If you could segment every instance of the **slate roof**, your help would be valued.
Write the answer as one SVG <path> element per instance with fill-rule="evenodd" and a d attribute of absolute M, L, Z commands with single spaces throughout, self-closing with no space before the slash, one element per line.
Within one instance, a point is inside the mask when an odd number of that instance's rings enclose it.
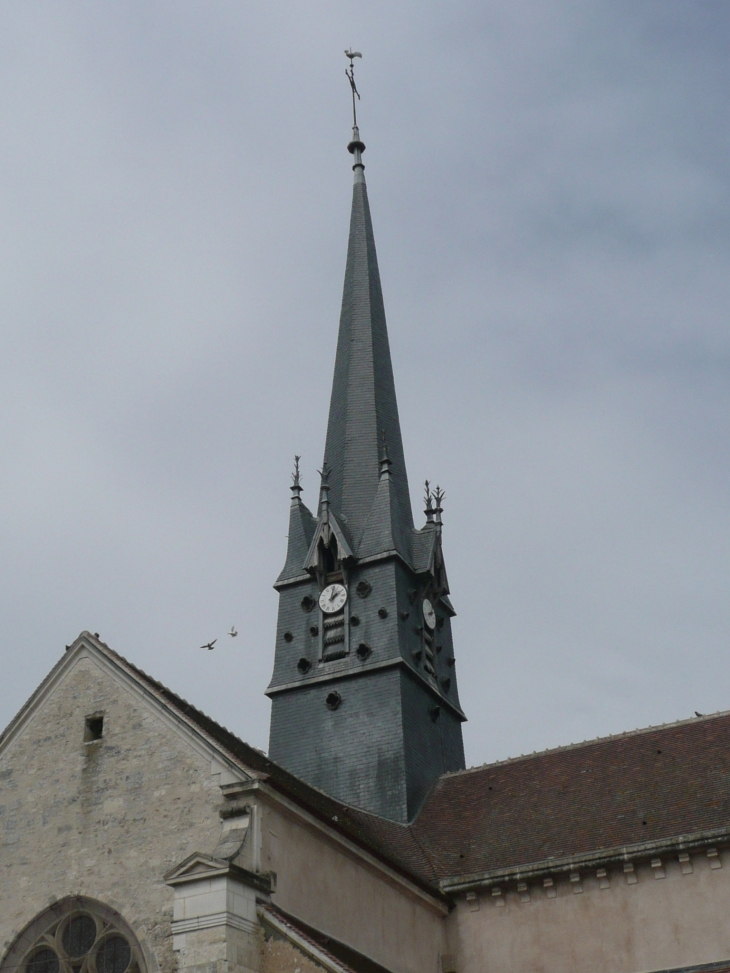
<path fill-rule="evenodd" d="M 295 495 L 291 501 L 288 536 L 287 553 L 285 565 L 277 579 L 277 583 L 302 575 L 304 571 L 304 565 L 316 528 L 316 521 L 312 514 L 299 497 Z"/>
<path fill-rule="evenodd" d="M 412 563 L 408 534 L 417 532 L 403 530 L 403 519 L 400 512 L 396 490 L 391 474 L 387 473 L 381 475 L 374 501 L 366 520 L 358 553 L 360 559 L 391 550 L 396 550 L 406 563 Z"/>
<path fill-rule="evenodd" d="M 392 465 L 393 487 L 403 528 L 412 529 L 413 522 L 379 271 L 366 185 L 363 179 L 357 179 L 354 184 L 345 278 L 324 458 L 330 469 L 330 502 L 334 513 L 345 515 L 350 534 L 357 548 L 378 488 L 382 437 L 384 433 Z"/>

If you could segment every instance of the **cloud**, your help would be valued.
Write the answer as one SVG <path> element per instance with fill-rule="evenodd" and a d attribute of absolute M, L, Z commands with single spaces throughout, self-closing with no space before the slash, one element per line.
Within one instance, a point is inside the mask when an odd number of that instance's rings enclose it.
<path fill-rule="evenodd" d="M 253 5 L 125 2 L 109 6 L 80 2 L 7 6 L 0 11 L 0 173 L 0 304 L 5 342 L 0 364 L 3 664 L 0 723 L 6 722 L 79 630 L 87 628 L 258 747 L 265 747 L 277 596 L 270 587 L 284 561 L 290 457 L 301 452 L 310 503 L 323 447 L 349 216 L 348 98 L 342 49 L 357 44 L 362 134 L 415 511 L 425 476 L 446 486 L 446 562 L 457 609 L 457 657 L 470 763 L 721 708 L 730 700 L 725 658 L 728 626 L 728 199 L 726 101 L 730 12 L 720 0 L 575 3 L 495 2 Z M 196 648 L 234 623 L 242 634 L 208 654 Z"/>

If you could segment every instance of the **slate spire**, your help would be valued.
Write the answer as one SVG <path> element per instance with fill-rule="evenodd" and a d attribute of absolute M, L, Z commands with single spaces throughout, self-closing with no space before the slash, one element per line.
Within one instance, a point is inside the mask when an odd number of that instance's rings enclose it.
<path fill-rule="evenodd" d="M 426 488 L 426 523 L 417 531 L 413 523 L 380 280 L 362 160 L 364 146 L 354 117 L 353 136 L 348 148 L 353 157 L 354 183 L 345 279 L 319 500 L 314 517 L 302 502 L 299 474 L 295 468 L 286 565 L 275 585 L 280 595 L 274 669 L 267 693 L 271 699 L 270 758 L 344 803 L 402 822 L 411 821 L 439 775 L 465 767 L 461 725 L 465 718 L 459 703 L 451 628 L 453 614 L 441 547 L 442 490 Z M 354 110 L 357 93 L 351 66 L 357 52 L 347 52 Z"/>
<path fill-rule="evenodd" d="M 379 481 L 373 502 L 365 523 L 361 542 L 358 551 L 358 558 L 367 558 L 390 551 L 397 551 L 405 563 L 410 563 L 411 558 L 408 537 L 402 526 L 403 520 L 400 511 L 393 478 L 393 466 L 386 440 L 384 433 L 381 454 Z"/>
<path fill-rule="evenodd" d="M 348 148 L 354 158 L 354 181 L 346 269 L 324 459 L 331 469 L 330 496 L 333 513 L 343 516 L 356 550 L 360 543 L 364 527 L 378 490 L 380 469 L 380 444 L 383 434 L 387 442 L 391 463 L 392 487 L 400 517 L 399 530 L 413 529 L 413 523 L 381 285 L 362 158 L 365 148 L 356 125 Z"/>

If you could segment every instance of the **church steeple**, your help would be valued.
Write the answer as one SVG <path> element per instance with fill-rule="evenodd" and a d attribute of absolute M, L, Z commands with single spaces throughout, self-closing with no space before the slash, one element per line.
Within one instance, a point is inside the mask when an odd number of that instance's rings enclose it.
<path fill-rule="evenodd" d="M 427 492 L 426 524 L 418 531 L 413 522 L 380 280 L 362 159 L 364 150 L 355 113 L 356 88 L 351 64 L 356 52 L 347 52 L 353 99 L 353 136 L 347 148 L 353 156 L 354 183 L 345 278 L 317 517 L 302 503 L 298 464 L 295 472 L 286 564 L 276 583 L 280 599 L 274 672 L 267 693 L 272 699 L 270 756 L 289 770 L 342 801 L 399 821 L 411 820 L 438 775 L 464 767 L 461 723 L 465 718 L 459 705 L 451 632 L 452 609 L 442 552 L 441 491 Z"/>
<path fill-rule="evenodd" d="M 354 158 L 354 181 L 346 269 L 325 450 L 325 457 L 332 470 L 330 497 L 333 511 L 345 515 L 347 528 L 356 550 L 361 541 L 363 529 L 378 488 L 381 436 L 385 435 L 392 463 L 393 490 L 398 502 L 402 528 L 411 529 L 413 523 L 383 299 L 362 157 L 365 146 L 360 140 L 358 127 L 353 127 L 353 138 L 348 147 Z"/>

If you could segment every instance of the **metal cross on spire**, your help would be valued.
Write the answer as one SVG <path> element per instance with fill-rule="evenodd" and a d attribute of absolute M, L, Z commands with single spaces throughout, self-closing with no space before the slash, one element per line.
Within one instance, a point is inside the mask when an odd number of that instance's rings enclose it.
<path fill-rule="evenodd" d="M 356 103 L 355 98 L 360 101 L 360 96 L 357 90 L 354 75 L 354 58 L 362 58 L 362 53 L 355 51 L 347 50 L 343 53 L 349 58 L 350 62 L 349 69 L 347 67 L 345 72 L 350 84 L 352 92 L 353 118 L 353 126 L 357 128 L 356 107 Z"/>

